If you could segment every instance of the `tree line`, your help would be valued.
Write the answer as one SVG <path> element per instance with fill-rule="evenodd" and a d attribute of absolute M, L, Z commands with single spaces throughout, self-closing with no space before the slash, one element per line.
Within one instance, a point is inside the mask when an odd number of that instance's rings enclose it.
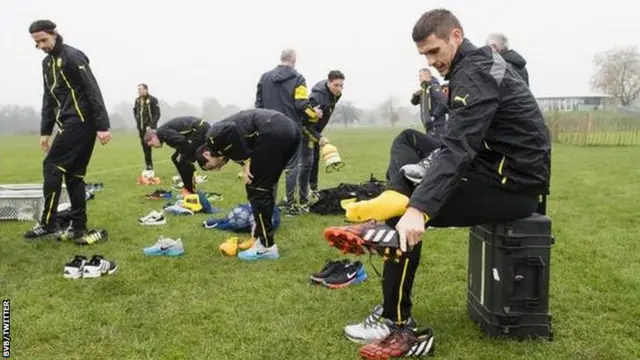
<path fill-rule="evenodd" d="M 350 101 L 340 101 L 331 118 L 331 125 L 347 127 L 360 126 L 383 126 L 419 123 L 419 108 L 411 106 L 407 95 L 407 99 L 401 99 L 390 97 L 373 109 L 361 108 L 357 107 Z M 199 116 L 211 122 L 218 121 L 243 109 L 235 104 L 223 104 L 214 98 L 206 98 L 200 106 L 184 101 L 180 101 L 172 105 L 165 101 L 159 99 L 161 114 L 160 124 L 174 117 L 181 116 Z M 0 105 L 0 134 L 37 133 L 40 128 L 40 110 L 32 106 Z M 115 105 L 110 112 L 112 130 L 135 130 L 136 124 L 133 114 L 133 102 L 123 101 Z"/>

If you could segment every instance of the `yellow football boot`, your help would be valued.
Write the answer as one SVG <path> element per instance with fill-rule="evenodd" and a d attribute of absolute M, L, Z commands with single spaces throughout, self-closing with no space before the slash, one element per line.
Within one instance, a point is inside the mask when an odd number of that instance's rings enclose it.
<path fill-rule="evenodd" d="M 233 257 L 237 255 L 238 251 L 238 237 L 229 237 L 228 239 L 219 246 L 219 250 L 222 255 Z"/>
<path fill-rule="evenodd" d="M 402 216 L 405 212 L 409 202 L 409 197 L 392 190 L 386 190 L 377 197 L 372 199 L 356 202 L 345 201 L 341 205 L 345 211 L 346 219 L 351 222 L 364 222 L 369 220 L 384 221 L 396 217 Z"/>

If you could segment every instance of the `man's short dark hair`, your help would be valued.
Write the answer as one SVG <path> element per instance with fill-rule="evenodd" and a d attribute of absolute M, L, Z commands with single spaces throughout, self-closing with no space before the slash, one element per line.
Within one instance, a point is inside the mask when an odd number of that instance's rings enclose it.
<path fill-rule="evenodd" d="M 202 170 L 207 170 L 203 167 L 206 165 L 206 159 L 204 156 L 204 152 L 210 152 L 206 145 L 201 145 L 196 149 L 195 156 L 196 161 Z"/>
<path fill-rule="evenodd" d="M 332 81 L 340 79 L 340 80 L 344 80 L 345 79 L 345 75 L 339 70 L 331 70 L 328 74 L 328 81 Z"/>
<path fill-rule="evenodd" d="M 414 42 L 419 42 L 424 40 L 429 36 L 434 35 L 438 38 L 448 40 L 450 34 L 453 29 L 459 29 L 462 33 L 464 35 L 463 29 L 457 17 L 451 12 L 445 9 L 435 9 L 424 13 L 416 23 L 413 29 L 412 36 Z"/>
<path fill-rule="evenodd" d="M 145 90 L 148 90 L 148 85 L 144 83 L 141 83 L 137 85 L 140 86 Z"/>

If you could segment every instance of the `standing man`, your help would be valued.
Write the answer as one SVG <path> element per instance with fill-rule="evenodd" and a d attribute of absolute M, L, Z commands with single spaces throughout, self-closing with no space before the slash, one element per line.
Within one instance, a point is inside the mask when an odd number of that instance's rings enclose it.
<path fill-rule="evenodd" d="M 309 205 L 309 188 L 312 192 L 317 193 L 318 185 L 319 149 L 330 141 L 322 135 L 322 132 L 329 122 L 335 108 L 342 95 L 345 77 L 341 71 L 337 70 L 331 70 L 328 74 L 327 79 L 318 82 L 312 89 L 309 99 L 309 103 L 311 107 L 320 109 L 322 113 L 320 117 L 313 113 L 308 117 L 304 123 L 301 149 L 299 162 L 300 166 L 298 178 L 299 178 L 299 192 L 300 206 L 302 211 L 308 211 Z"/>
<path fill-rule="evenodd" d="M 145 165 L 145 169 L 149 172 L 153 172 L 152 150 L 144 140 L 144 136 L 147 129 L 156 129 L 161 115 L 159 104 L 157 98 L 148 94 L 148 85 L 143 83 L 138 85 L 137 89 L 138 93 L 133 110 L 134 115 L 144 155 Z M 152 177 L 153 173 L 149 173 L 150 177 Z"/>
<path fill-rule="evenodd" d="M 506 62 L 513 66 L 516 71 L 529 87 L 529 79 L 528 72 L 526 68 L 527 61 L 517 52 L 515 50 L 509 49 L 509 45 L 508 38 L 504 34 L 498 33 L 492 33 L 487 38 L 486 45 L 490 46 L 493 50 L 497 52 L 504 58 Z"/>
<path fill-rule="evenodd" d="M 166 122 L 156 130 L 149 128 L 144 135 L 143 140 L 145 144 L 151 148 L 161 148 L 164 143 L 176 150 L 171 158 L 179 174 L 184 185 L 184 189 L 188 194 L 196 194 L 196 180 L 195 182 L 196 170 L 193 163 L 196 161 L 196 149 L 206 143 L 206 135 L 211 125 L 203 119 L 197 117 L 187 116 L 174 118 Z"/>
<path fill-rule="evenodd" d="M 279 259 L 279 251 L 275 241 L 272 220 L 275 207 L 275 189 L 279 178 L 286 166 L 299 150 L 301 137 L 299 128 L 294 121 L 277 111 L 264 109 L 252 109 L 239 112 L 221 121 L 212 124 L 207 136 L 206 144 L 197 151 L 198 162 L 203 170 L 219 170 L 230 160 L 242 165 L 244 182 L 248 200 L 251 206 L 256 225 L 257 240 L 251 248 L 237 254 L 241 260 Z"/>
<path fill-rule="evenodd" d="M 412 37 L 418 50 L 449 81 L 451 102 L 450 119 L 441 140 L 414 130 L 403 130 L 392 143 L 387 175 L 389 188 L 375 199 L 349 204 L 346 217 L 361 221 L 374 218 L 387 224 L 368 222 L 357 226 L 328 228 L 324 237 L 338 247 L 357 253 L 361 251 L 361 245 L 375 247 L 371 241 L 382 241 L 389 246 L 379 248 L 382 254 L 394 256 L 397 261 L 385 261 L 382 288 L 383 305 L 375 307 L 371 320 L 345 327 L 345 335 L 351 340 L 367 344 L 359 352 L 365 359 L 378 359 L 380 354 L 395 357 L 426 354 L 431 351 L 434 341 L 432 331 L 416 332 L 411 329 L 412 288 L 420 260 L 425 226 L 442 227 L 467 227 L 486 223 L 503 222 L 527 217 L 537 210 L 539 194 L 548 194 L 550 181 L 550 136 L 541 111 L 533 95 L 517 73 L 499 54 L 486 47 L 478 48 L 466 39 L 460 21 L 449 10 L 437 9 L 424 13 L 414 26 Z"/>
<path fill-rule="evenodd" d="M 300 129 L 305 118 L 314 116 L 322 118 L 322 111 L 318 108 L 312 108 L 308 101 L 308 91 L 305 78 L 295 70 L 297 55 L 295 49 L 283 49 L 280 58 L 280 65 L 262 75 L 257 85 L 255 107 L 278 111 L 295 122 Z M 286 179 L 286 195 L 284 203 L 285 213 L 295 215 L 300 213 L 300 208 L 295 201 L 295 190 L 298 180 L 298 166 L 300 150 L 291 160 L 285 169 Z M 302 142 L 299 147 L 302 148 Z"/>
<path fill-rule="evenodd" d="M 447 98 L 442 89 L 437 79 L 433 77 L 429 69 L 424 68 L 419 71 L 420 89 L 414 93 L 411 99 L 411 104 L 416 105 L 420 105 L 421 120 L 426 133 L 439 138 L 444 131 L 446 123 L 446 114 L 448 113 Z"/>
<path fill-rule="evenodd" d="M 111 140 L 109 118 L 99 86 L 91 71 L 88 57 L 80 50 L 65 44 L 62 37 L 56 30 L 56 24 L 49 20 L 38 20 L 29 25 L 29 31 L 38 48 L 47 54 L 42 63 L 43 68 L 44 90 L 41 118 L 40 145 L 46 154 L 43 164 L 43 175 L 44 211 L 38 224 L 23 235 L 28 238 L 35 238 L 57 233 L 56 215 L 63 179 L 65 181 L 71 204 L 71 215 L 72 221 L 70 227 L 60 235 L 60 240 L 71 240 L 81 243 L 88 244 L 101 240 L 95 236 L 85 237 L 87 227 L 85 177 L 97 137 L 103 146 Z M 56 124 L 58 131 L 53 143 L 49 146 L 49 140 Z"/>

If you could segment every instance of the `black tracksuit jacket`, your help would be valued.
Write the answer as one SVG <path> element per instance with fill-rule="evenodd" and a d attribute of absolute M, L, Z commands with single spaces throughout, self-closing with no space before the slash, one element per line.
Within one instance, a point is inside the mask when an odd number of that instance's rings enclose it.
<path fill-rule="evenodd" d="M 51 53 L 44 58 L 42 64 L 44 83 L 44 93 L 41 114 L 41 128 L 40 132 L 42 136 L 51 135 L 56 124 L 61 131 L 78 123 L 92 124 L 99 131 L 107 131 L 110 127 L 109 116 L 98 84 L 91 70 L 88 57 L 80 50 L 58 41 Z"/>
<path fill-rule="evenodd" d="M 550 136 L 542 113 L 532 93 L 513 68 L 497 53 L 486 47 L 478 48 L 465 39 L 454 58 L 451 70 L 447 77 L 449 81 L 449 101 L 450 115 L 446 130 L 442 137 L 443 145 L 424 160 L 428 169 L 425 177 L 411 196 L 409 205 L 424 212 L 433 219 L 440 208 L 459 182 L 472 179 L 512 192 L 535 195 L 548 194 L 550 179 Z"/>

